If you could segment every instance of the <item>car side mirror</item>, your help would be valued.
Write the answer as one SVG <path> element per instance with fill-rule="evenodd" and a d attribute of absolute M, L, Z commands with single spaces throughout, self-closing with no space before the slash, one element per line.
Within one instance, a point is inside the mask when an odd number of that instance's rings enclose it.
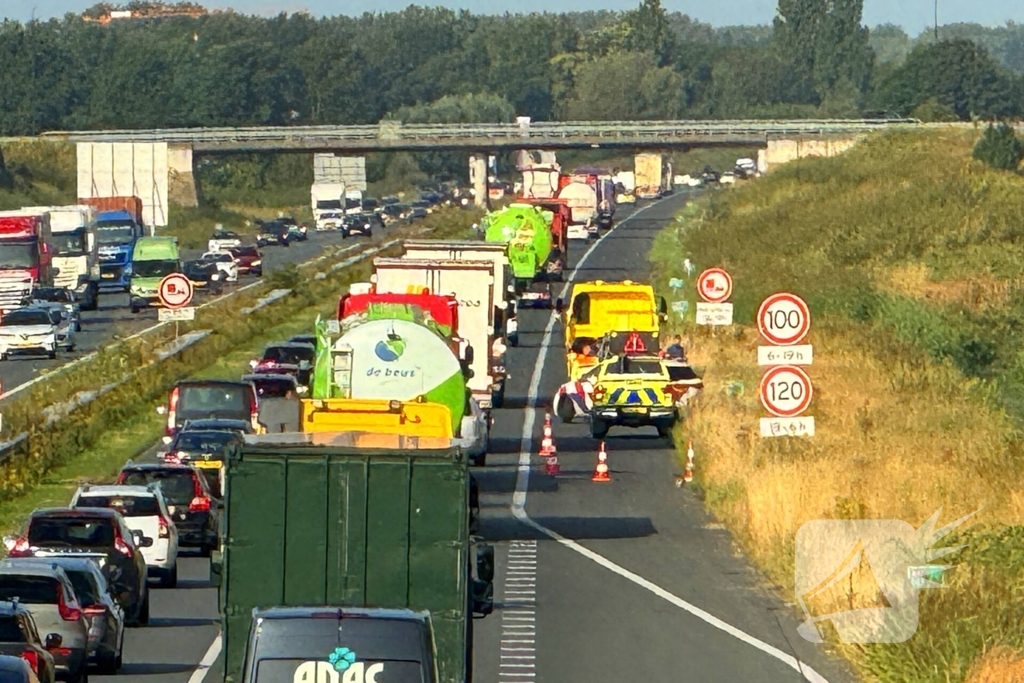
<path fill-rule="evenodd" d="M 45 649 L 50 650 L 60 648 L 63 642 L 62 636 L 57 633 L 51 633 L 46 636 L 44 644 Z"/>
<path fill-rule="evenodd" d="M 560 315 L 564 312 L 564 301 L 560 297 L 555 300 L 555 308 L 556 312 Z"/>
<path fill-rule="evenodd" d="M 477 575 L 480 580 L 488 582 L 492 582 L 494 577 L 495 565 L 495 558 L 494 547 L 491 545 L 478 545 L 476 551 Z"/>
<path fill-rule="evenodd" d="M 134 540 L 136 545 L 142 545 L 145 539 L 144 533 L 140 530 L 132 530 L 132 536 Z"/>
<path fill-rule="evenodd" d="M 658 309 L 658 313 L 663 316 L 666 316 L 668 311 L 667 301 L 664 296 L 659 296 L 657 300 Z"/>

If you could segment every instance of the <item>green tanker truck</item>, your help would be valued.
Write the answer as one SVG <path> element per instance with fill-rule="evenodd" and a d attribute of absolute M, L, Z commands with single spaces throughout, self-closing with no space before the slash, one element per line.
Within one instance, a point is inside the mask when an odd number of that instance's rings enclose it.
<path fill-rule="evenodd" d="M 521 305 L 540 305 L 551 307 L 550 281 L 560 281 L 564 265 L 564 235 L 560 233 L 561 222 L 557 213 L 531 203 L 514 203 L 485 217 L 484 221 L 485 241 L 507 244 L 509 264 L 513 274 L 515 291 Z M 546 286 L 539 290 L 532 285 L 543 282 Z"/>

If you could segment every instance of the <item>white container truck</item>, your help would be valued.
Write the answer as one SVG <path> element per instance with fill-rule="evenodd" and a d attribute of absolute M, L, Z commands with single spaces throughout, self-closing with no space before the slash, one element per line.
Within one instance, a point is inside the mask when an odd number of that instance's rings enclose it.
<path fill-rule="evenodd" d="M 339 213 L 344 212 L 346 189 L 345 183 L 314 183 L 311 187 L 311 205 L 314 221 L 319 221 L 321 213 Z"/>
<path fill-rule="evenodd" d="M 459 305 L 459 328 L 456 335 L 467 342 L 475 351 L 470 361 L 472 376 L 467 383 L 482 409 L 500 408 L 504 399 L 506 372 L 504 366 L 504 348 L 495 332 L 495 302 L 500 300 L 501 282 L 495 282 L 493 262 L 487 261 L 473 261 L 390 258 L 375 258 L 373 264 L 375 272 L 371 278 L 378 293 L 409 293 L 422 292 L 424 288 L 432 293 L 455 296 Z M 501 351 L 497 362 L 493 350 Z"/>
<path fill-rule="evenodd" d="M 493 319 L 494 335 L 496 339 L 503 336 L 510 345 L 518 346 L 518 330 L 515 287 L 513 274 L 507 256 L 507 244 L 477 241 L 406 240 L 403 244 L 404 252 L 401 258 L 409 260 L 485 261 L 492 264 L 495 288 L 494 315 Z"/>
<path fill-rule="evenodd" d="M 363 191 L 352 186 L 348 186 L 344 192 L 345 204 L 345 215 L 360 215 L 363 211 L 362 205 L 363 201 Z"/>
<path fill-rule="evenodd" d="M 26 213 L 40 215 L 49 214 L 50 236 L 48 242 L 52 255 L 52 267 L 58 271 L 54 279 L 54 286 L 73 290 L 82 310 L 97 311 L 101 277 L 96 222 L 96 212 L 94 207 L 85 205 L 67 205 L 66 206 L 28 207 L 22 210 Z"/>

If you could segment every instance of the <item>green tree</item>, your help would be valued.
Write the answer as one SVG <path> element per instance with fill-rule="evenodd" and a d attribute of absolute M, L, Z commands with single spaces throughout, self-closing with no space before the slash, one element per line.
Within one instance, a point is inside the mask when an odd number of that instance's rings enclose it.
<path fill-rule="evenodd" d="M 664 67 L 672 62 L 677 39 L 671 28 L 668 17 L 659 0 L 641 0 L 640 7 L 625 14 L 623 23 L 626 28 L 623 47 L 633 52 L 649 52 L 655 55 L 659 67 Z"/>
<path fill-rule="evenodd" d="M 973 151 L 973 157 L 994 168 L 1013 171 L 1017 170 L 1024 155 L 1024 144 L 1017 137 L 1012 127 L 1004 123 L 997 127 L 989 124 L 980 140 L 976 144 Z"/>
<path fill-rule="evenodd" d="M 651 53 L 621 52 L 581 63 L 576 68 L 573 91 L 565 103 L 564 118 L 571 120 L 630 120 L 660 118 L 669 119 L 679 117 L 685 103 L 682 77 L 670 67 L 658 67 L 656 57 Z"/>

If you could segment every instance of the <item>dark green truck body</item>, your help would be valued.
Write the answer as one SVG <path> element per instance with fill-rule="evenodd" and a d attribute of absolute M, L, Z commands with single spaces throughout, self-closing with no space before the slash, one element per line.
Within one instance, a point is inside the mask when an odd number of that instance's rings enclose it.
<path fill-rule="evenodd" d="M 315 435 L 270 435 L 248 438 L 230 455 L 226 477 L 224 535 L 220 590 L 226 681 L 239 681 L 253 608 L 325 605 L 430 610 L 441 683 L 462 683 L 466 680 L 472 625 L 470 593 L 469 474 L 465 456 L 457 449 L 428 450 L 376 449 L 302 443 L 285 443 L 288 436 L 309 438 Z"/>

